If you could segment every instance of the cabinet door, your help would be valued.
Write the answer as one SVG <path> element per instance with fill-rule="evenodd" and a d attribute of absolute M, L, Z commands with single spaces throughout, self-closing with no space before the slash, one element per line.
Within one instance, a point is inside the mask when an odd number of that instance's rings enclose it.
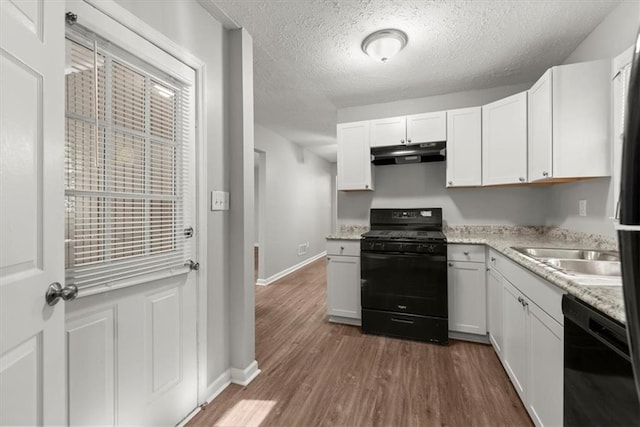
<path fill-rule="evenodd" d="M 552 80 L 552 75 L 553 69 L 549 69 L 532 87 L 529 91 L 528 96 L 528 172 L 530 181 L 537 181 L 547 179 L 553 176 L 552 169 Z"/>
<path fill-rule="evenodd" d="M 487 311 L 489 338 L 498 356 L 502 359 L 503 353 L 502 347 L 503 345 L 503 309 L 502 305 L 503 281 L 504 280 L 498 272 L 490 268 L 487 275 Z"/>
<path fill-rule="evenodd" d="M 348 256 L 332 256 L 328 257 L 327 274 L 327 298 L 328 312 L 329 316 L 336 316 L 344 318 L 361 319 L 360 292 L 360 258 Z"/>
<path fill-rule="evenodd" d="M 396 117 L 374 120 L 371 121 L 371 147 L 402 145 L 406 143 L 406 116 Z"/>
<path fill-rule="evenodd" d="M 523 402 L 526 402 L 525 389 L 525 384 L 527 373 L 527 307 L 523 302 L 523 295 L 505 279 L 503 289 L 503 329 L 504 333 L 503 350 L 503 362 L 509 376 L 516 390 L 520 396 Z"/>
<path fill-rule="evenodd" d="M 529 304 L 529 329 L 528 356 L 529 366 L 527 384 L 527 404 L 530 415 L 537 426 L 559 426 L 563 424 L 563 338 L 564 334 L 563 327 L 535 304 Z"/>
<path fill-rule="evenodd" d="M 483 157 L 482 169 L 483 175 L 483 185 L 494 185 L 527 182 L 527 93 L 523 92 L 486 105 L 482 107 L 482 116 L 483 130 L 482 135 Z"/>
<path fill-rule="evenodd" d="M 372 167 L 371 163 L 369 138 L 370 126 L 368 121 L 357 122 L 341 124 L 337 125 L 337 144 L 338 142 L 337 160 L 338 190 L 373 190 L 372 175 Z"/>
<path fill-rule="evenodd" d="M 469 262 L 449 262 L 448 279 L 449 328 L 452 331 L 481 335 L 486 335 L 486 287 L 484 269 L 484 264 Z"/>
<path fill-rule="evenodd" d="M 447 111 L 412 115 L 406 117 L 406 135 L 408 144 L 416 144 L 428 142 L 447 141 L 447 127 L 446 123 Z"/>
<path fill-rule="evenodd" d="M 447 187 L 466 186 L 478 186 L 482 184 L 482 150 L 481 107 L 474 107 L 447 111 L 447 148 L 446 165 Z"/>

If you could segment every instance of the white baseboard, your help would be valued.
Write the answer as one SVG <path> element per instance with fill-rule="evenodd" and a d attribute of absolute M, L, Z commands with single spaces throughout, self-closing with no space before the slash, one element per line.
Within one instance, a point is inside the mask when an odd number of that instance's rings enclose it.
<path fill-rule="evenodd" d="M 475 342 L 485 344 L 490 344 L 490 339 L 489 341 L 488 335 L 480 335 L 453 331 L 449 331 L 448 334 L 449 338 L 465 341 Z"/>
<path fill-rule="evenodd" d="M 231 383 L 243 386 L 247 385 L 261 372 L 258 368 L 258 363 L 254 360 L 250 365 L 243 369 L 231 368 L 230 371 Z"/>
<path fill-rule="evenodd" d="M 273 275 L 266 279 L 259 279 L 256 281 L 256 285 L 263 286 L 267 286 L 280 279 L 296 271 L 317 260 L 326 256 L 326 250 L 299 263 L 280 272 Z"/>
<path fill-rule="evenodd" d="M 207 391 L 206 394 L 207 398 L 202 402 L 186 417 L 176 426 L 179 427 L 184 427 L 191 420 L 202 410 L 202 406 L 208 404 L 216 398 L 227 386 L 231 384 L 231 373 L 230 369 L 227 369 L 207 387 Z"/>

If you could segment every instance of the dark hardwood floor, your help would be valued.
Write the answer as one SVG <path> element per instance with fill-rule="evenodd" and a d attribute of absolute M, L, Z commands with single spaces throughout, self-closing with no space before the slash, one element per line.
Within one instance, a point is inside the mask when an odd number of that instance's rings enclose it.
<path fill-rule="evenodd" d="M 267 287 L 256 287 L 256 357 L 262 372 L 249 386 L 243 387 L 232 384 L 190 422 L 191 426 L 423 426 L 441 425 L 458 426 L 532 426 L 531 421 L 491 346 L 452 340 L 448 347 L 383 337 L 363 335 L 357 327 L 329 323 L 326 314 L 326 262 L 323 258 Z"/>

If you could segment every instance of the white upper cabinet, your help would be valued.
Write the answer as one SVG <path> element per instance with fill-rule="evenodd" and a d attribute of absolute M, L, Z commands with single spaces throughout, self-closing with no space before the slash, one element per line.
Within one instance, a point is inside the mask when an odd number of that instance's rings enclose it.
<path fill-rule="evenodd" d="M 612 170 L 614 193 L 613 217 L 618 220 L 618 206 L 620 191 L 621 163 L 622 155 L 624 123 L 626 115 L 627 98 L 630 78 L 631 64 L 633 56 L 633 47 L 631 47 L 613 59 L 611 72 L 612 90 L 612 124 L 611 128 L 612 134 L 612 157 L 613 161 Z"/>
<path fill-rule="evenodd" d="M 530 181 L 545 179 L 552 176 L 552 160 L 553 162 L 552 150 L 552 69 L 549 69 L 533 86 L 529 91 L 528 99 L 528 169 Z"/>
<path fill-rule="evenodd" d="M 371 120 L 371 147 L 377 147 L 416 144 L 440 141 L 445 141 L 447 138 L 446 111 L 439 111 L 441 112 L 428 113 Z"/>
<path fill-rule="evenodd" d="M 529 141 L 528 153 L 529 181 L 606 176 L 610 175 L 609 145 L 610 95 L 610 62 L 605 60 L 559 66 L 549 69 L 534 85 L 529 92 L 528 103 Z"/>
<path fill-rule="evenodd" d="M 527 181 L 527 92 L 521 92 L 482 107 L 482 185 L 493 185 L 523 183 Z"/>
<path fill-rule="evenodd" d="M 371 147 L 378 147 L 387 146 L 402 145 L 406 143 L 406 116 L 396 117 L 373 120 L 370 121 L 371 127 Z"/>
<path fill-rule="evenodd" d="M 406 117 L 406 140 L 407 144 L 415 144 L 431 142 L 447 141 L 447 111 L 438 112 L 412 115 Z"/>
<path fill-rule="evenodd" d="M 447 148 L 446 171 L 447 187 L 470 186 L 480 186 L 482 182 L 482 170 L 481 107 L 473 107 L 464 109 L 450 110 L 447 113 Z"/>
<path fill-rule="evenodd" d="M 338 124 L 337 129 L 337 168 L 338 190 L 373 190 L 372 167 L 370 153 L 370 126 L 369 121 L 357 122 Z"/>

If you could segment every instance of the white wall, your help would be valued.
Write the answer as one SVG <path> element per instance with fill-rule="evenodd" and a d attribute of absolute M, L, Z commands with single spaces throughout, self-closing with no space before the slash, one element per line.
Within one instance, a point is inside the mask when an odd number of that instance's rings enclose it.
<path fill-rule="evenodd" d="M 546 224 L 584 232 L 615 236 L 615 232 L 612 220 L 613 212 L 613 185 L 610 178 L 601 178 L 592 180 L 552 186 L 549 191 L 551 201 Z M 640 1 L 626 1 L 612 11 L 590 35 L 570 54 L 564 63 L 572 63 L 606 58 L 610 59 L 616 56 L 634 43 L 640 26 Z M 587 200 L 587 217 L 578 217 L 578 201 L 582 199 Z"/>
<path fill-rule="evenodd" d="M 444 220 L 450 225 L 473 224 L 486 224 L 540 225 L 545 222 L 546 190 L 536 187 L 514 187 L 492 188 L 446 189 L 445 162 L 422 164 L 375 166 L 375 192 L 338 192 L 337 220 L 338 226 L 344 224 L 369 224 L 369 208 L 417 207 L 442 207 Z M 528 89 L 530 83 L 481 90 L 469 91 L 431 97 L 412 99 L 388 103 L 345 108 L 338 110 L 338 123 L 346 122 L 482 105 Z"/>
<path fill-rule="evenodd" d="M 259 279 L 267 279 L 325 250 L 325 237 L 331 230 L 331 198 L 332 164 L 309 151 L 285 139 L 267 128 L 255 125 L 255 142 L 256 148 L 266 153 L 265 167 L 266 171 L 266 187 L 264 192 L 265 212 L 263 219 L 264 248 L 259 249 L 264 252 L 264 276 Z M 298 245 L 309 241 L 310 247 L 305 255 L 298 256 Z"/>
<path fill-rule="evenodd" d="M 227 138 L 225 103 L 226 55 L 227 35 L 221 24 L 216 21 L 198 4 L 190 1 L 144 2 L 133 0 L 116 0 L 119 4 L 162 33 L 206 64 L 205 86 L 206 90 L 205 104 L 208 177 L 207 189 L 229 189 L 229 147 L 224 142 Z M 206 218 L 208 229 L 208 259 L 203 261 L 208 274 L 207 371 L 208 384 L 210 384 L 230 367 L 229 306 L 229 217 L 228 212 L 210 212 Z"/>

